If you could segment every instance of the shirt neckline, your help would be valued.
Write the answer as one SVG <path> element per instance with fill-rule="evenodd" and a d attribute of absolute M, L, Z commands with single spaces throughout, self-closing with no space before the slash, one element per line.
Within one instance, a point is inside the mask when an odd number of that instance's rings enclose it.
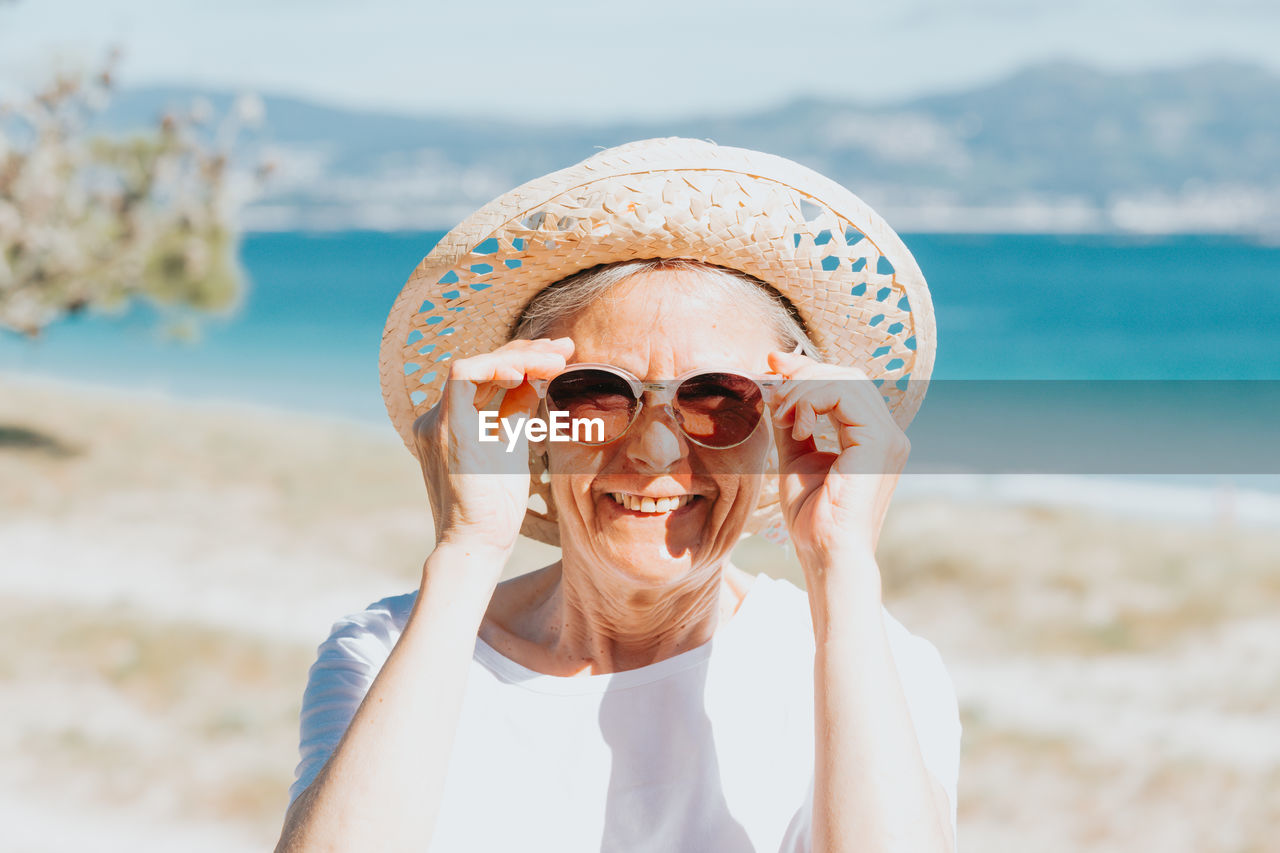
<path fill-rule="evenodd" d="M 536 692 L 570 695 L 590 694 L 630 688 L 654 682 L 707 662 L 715 648 L 722 648 L 743 630 L 742 624 L 752 618 L 765 587 L 772 579 L 760 573 L 750 585 L 733 616 L 705 642 L 693 648 L 649 665 L 619 672 L 568 676 L 558 676 L 534 671 L 503 655 L 477 635 L 473 658 L 503 681 Z"/>

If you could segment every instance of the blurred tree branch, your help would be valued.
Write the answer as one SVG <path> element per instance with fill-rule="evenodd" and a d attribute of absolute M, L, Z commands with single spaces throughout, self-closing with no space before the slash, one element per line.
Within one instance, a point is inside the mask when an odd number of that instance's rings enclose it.
<path fill-rule="evenodd" d="M 32 337 L 59 318 L 88 309 L 122 312 L 133 300 L 145 300 L 174 321 L 171 331 L 194 335 L 195 313 L 229 309 L 239 302 L 243 279 L 235 258 L 237 236 L 228 191 L 231 159 L 240 129 L 262 121 L 261 100 L 243 96 L 215 126 L 212 105 L 198 100 L 187 113 L 167 112 L 152 129 L 125 136 L 94 134 L 87 129 L 90 118 L 104 109 L 113 87 L 113 69 L 120 56 L 115 50 L 101 69 L 91 74 L 61 75 L 17 104 L 0 104 L 0 328 Z M 262 181 L 269 170 L 260 166 L 251 179 Z"/>

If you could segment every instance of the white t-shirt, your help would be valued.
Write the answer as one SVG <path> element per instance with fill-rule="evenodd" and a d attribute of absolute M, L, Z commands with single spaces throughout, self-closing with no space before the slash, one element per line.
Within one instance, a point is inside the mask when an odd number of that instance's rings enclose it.
<path fill-rule="evenodd" d="M 648 666 L 616 673 L 565 677 L 539 674 L 507 659 L 478 637 L 434 839 L 428 849 L 434 853 L 466 851 L 711 851 L 808 851 L 813 773 L 813 636 L 807 594 L 789 582 L 759 575 L 732 618 L 705 644 Z M 301 711 L 301 758 L 290 793 L 291 803 L 315 778 L 340 739 L 408 620 L 416 592 L 383 600 L 335 624 L 310 673 Z M 929 642 L 911 634 L 886 612 L 889 640 L 927 766 L 948 791 L 954 823 L 961 732 L 955 692 L 938 652 Z"/>

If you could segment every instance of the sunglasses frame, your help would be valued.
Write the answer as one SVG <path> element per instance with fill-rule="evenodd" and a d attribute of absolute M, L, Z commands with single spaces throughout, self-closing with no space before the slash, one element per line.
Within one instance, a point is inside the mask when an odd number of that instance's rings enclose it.
<path fill-rule="evenodd" d="M 727 374 L 746 379 L 757 385 L 767 411 L 770 388 L 780 385 L 784 380 L 776 375 L 757 374 L 733 368 L 701 368 L 692 370 L 672 379 L 653 382 L 646 382 L 620 367 L 602 363 L 576 363 L 550 379 L 529 380 L 540 398 L 546 401 L 550 384 L 566 374 L 591 370 L 599 370 L 618 376 L 630 386 L 637 404 L 635 410 L 627 424 L 616 437 L 602 442 L 577 442 L 589 446 L 603 446 L 619 440 L 625 436 L 636 422 L 647 403 L 646 394 L 659 395 L 654 404 L 667 410 L 683 437 L 700 447 L 715 450 L 725 450 L 740 446 L 752 437 L 766 418 L 763 413 L 751 431 L 739 441 L 728 445 L 712 445 L 702 442 L 686 431 L 673 405 L 680 386 L 694 377 L 710 374 Z"/>

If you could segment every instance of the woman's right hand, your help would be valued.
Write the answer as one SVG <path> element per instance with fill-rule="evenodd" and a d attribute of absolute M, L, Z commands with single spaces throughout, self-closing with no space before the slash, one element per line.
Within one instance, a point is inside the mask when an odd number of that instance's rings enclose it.
<path fill-rule="evenodd" d="M 338 743 L 312 783 L 290 807 L 276 851 L 365 850 L 386 851 L 417 850 L 430 841 L 444 796 L 448 766 L 465 698 L 475 640 L 494 589 L 518 535 L 527 506 L 529 486 L 528 443 L 522 439 L 509 453 L 507 442 L 479 442 L 480 409 L 505 390 L 501 415 L 535 416 L 541 401 L 526 380 L 551 378 L 563 370 L 575 347 L 570 339 L 513 341 L 490 353 L 451 362 L 440 401 L 413 423 L 413 438 L 431 501 L 437 537 L 436 547 L 425 562 L 421 586 L 408 619 L 386 659 L 372 669 L 373 680 Z M 351 680 L 350 660 L 339 656 L 326 671 L 344 685 Z M 317 676 L 325 655 L 311 673 Z"/>
<path fill-rule="evenodd" d="M 540 401 L 527 380 L 549 379 L 562 372 L 575 346 L 570 338 L 512 341 L 491 352 L 451 362 L 440 401 L 414 421 L 414 438 L 432 508 L 437 546 L 463 546 L 470 551 L 494 555 L 495 580 L 515 544 L 526 511 L 530 484 L 527 462 L 528 447 L 523 436 L 509 452 L 506 436 L 499 427 L 500 441 L 480 442 L 480 410 L 505 390 L 500 416 L 529 418 L 536 415 Z"/>

